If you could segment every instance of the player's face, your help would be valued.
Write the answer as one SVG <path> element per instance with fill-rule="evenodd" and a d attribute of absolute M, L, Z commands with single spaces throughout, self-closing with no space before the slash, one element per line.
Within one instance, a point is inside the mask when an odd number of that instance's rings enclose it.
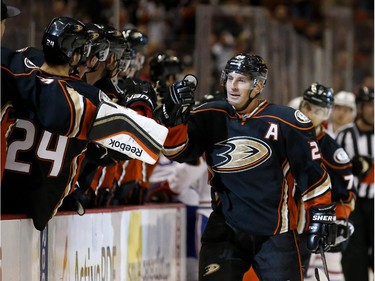
<path fill-rule="evenodd" d="M 364 102 L 362 106 L 362 117 L 367 123 L 368 124 L 374 124 L 374 101 L 370 101 L 368 102 Z"/>
<path fill-rule="evenodd" d="M 226 84 L 227 97 L 228 103 L 236 108 L 241 108 L 248 102 L 250 93 L 253 88 L 253 80 L 249 76 L 234 72 L 230 72 L 232 73 L 228 73 Z"/>
<path fill-rule="evenodd" d="M 353 109 L 347 106 L 339 105 L 335 105 L 332 111 L 332 118 L 333 122 L 337 124 L 338 126 L 342 126 L 347 124 L 353 121 L 355 116 L 354 117 Z"/>
<path fill-rule="evenodd" d="M 315 127 L 319 126 L 322 122 L 328 119 L 330 114 L 330 109 L 317 106 L 308 102 L 305 102 L 302 107 L 301 110 L 312 122 Z"/>

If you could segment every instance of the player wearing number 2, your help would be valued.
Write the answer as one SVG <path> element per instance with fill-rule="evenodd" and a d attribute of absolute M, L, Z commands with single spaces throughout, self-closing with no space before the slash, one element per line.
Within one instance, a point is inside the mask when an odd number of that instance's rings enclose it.
<path fill-rule="evenodd" d="M 352 223 L 348 220 L 349 216 L 354 209 L 355 201 L 354 177 L 352 171 L 352 167 L 349 156 L 345 151 L 331 136 L 326 133 L 322 123 L 329 119 L 334 102 L 334 96 L 333 89 L 316 82 L 310 85 L 304 92 L 299 108 L 312 122 L 314 126 L 321 151 L 323 162 L 331 179 L 332 187 L 332 201 L 336 202 L 336 213 L 337 235 L 335 245 L 331 247 L 330 252 L 334 252 L 327 255 L 327 259 L 329 259 L 328 265 L 331 269 L 335 263 L 335 268 L 340 267 L 341 252 L 345 247 L 349 238 L 352 234 L 354 230 Z M 307 230 L 305 217 L 302 206 L 298 230 L 301 234 L 301 252 L 302 260 L 307 273 L 310 257 L 310 253 L 306 247 L 307 233 L 303 230 Z"/>
<path fill-rule="evenodd" d="M 261 280 L 303 280 L 302 270 L 296 233 L 298 213 L 294 195 L 295 182 L 302 195 L 304 207 L 325 220 L 311 220 L 312 227 L 309 236 L 309 247 L 313 249 L 332 244 L 331 230 L 333 230 L 334 206 L 331 202 L 331 182 L 322 162 L 320 151 L 311 121 L 299 111 L 288 107 L 271 104 L 266 100 L 258 98 L 266 83 L 268 70 L 264 61 L 260 56 L 248 54 L 239 54 L 230 59 L 227 63 L 221 78 L 228 100 L 208 103 L 192 110 L 187 123 L 171 127 L 162 152 L 171 159 L 182 162 L 195 159 L 205 153 L 213 195 L 213 209 L 202 237 L 202 245 L 199 257 L 199 280 L 231 281 L 240 281 L 247 270 L 252 266 Z"/>

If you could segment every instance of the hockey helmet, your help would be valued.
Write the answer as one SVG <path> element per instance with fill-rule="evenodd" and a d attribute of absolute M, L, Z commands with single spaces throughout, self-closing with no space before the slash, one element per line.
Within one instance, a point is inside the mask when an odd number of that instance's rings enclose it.
<path fill-rule="evenodd" d="M 108 40 L 106 39 L 104 31 L 101 27 L 96 24 L 92 23 L 86 23 L 87 31 L 88 29 L 89 38 L 91 45 L 91 50 L 90 54 L 92 55 L 97 54 L 99 61 L 103 62 L 106 61 L 109 51 L 110 44 Z"/>
<path fill-rule="evenodd" d="M 144 64 L 145 60 L 145 54 L 146 50 L 145 50 L 148 43 L 148 37 L 143 33 L 136 29 L 132 28 L 128 29 L 126 29 L 122 31 L 124 38 L 126 39 L 130 46 L 131 52 L 131 60 L 129 68 L 129 77 L 133 77 L 134 76 L 136 72 L 141 70 Z"/>
<path fill-rule="evenodd" d="M 325 86 L 316 82 L 314 82 L 305 90 L 303 96 L 303 100 L 307 101 L 311 103 L 320 107 L 327 108 L 332 108 L 334 103 L 334 93 L 333 89 Z"/>
<path fill-rule="evenodd" d="M 43 51 L 46 53 L 52 53 L 55 55 L 60 57 L 64 62 L 68 63 L 71 58 L 73 54 L 77 49 L 81 49 L 81 57 L 83 58 L 88 56 L 90 52 L 90 44 L 88 44 L 89 36 L 87 32 L 87 29 L 83 23 L 73 18 L 67 17 L 55 17 L 49 24 L 46 28 L 43 36 L 42 41 Z"/>
<path fill-rule="evenodd" d="M 153 55 L 150 61 L 150 77 L 152 81 L 156 83 L 157 81 L 165 79 L 170 75 L 174 75 L 174 76 L 182 72 L 183 68 L 182 69 L 182 64 L 180 60 L 177 56 L 175 56 L 160 52 Z"/>
<path fill-rule="evenodd" d="M 128 46 L 127 42 L 120 31 L 109 25 L 99 25 L 104 31 L 106 39 L 110 42 L 110 52 L 114 53 L 116 58 L 116 60 L 120 60 Z"/>
<path fill-rule="evenodd" d="M 370 87 L 367 87 L 365 86 L 360 88 L 358 93 L 356 97 L 356 102 L 357 104 L 363 102 L 375 101 L 374 100 L 374 88 Z"/>
<path fill-rule="evenodd" d="M 130 47 L 134 49 L 136 53 L 137 52 L 143 52 L 143 48 L 148 44 L 148 37 L 144 34 L 136 29 L 126 29 L 122 31 L 124 37 L 130 45 Z"/>
<path fill-rule="evenodd" d="M 236 72 L 244 74 L 250 75 L 252 79 L 261 80 L 266 82 L 267 78 L 268 69 L 266 64 L 262 57 L 257 55 L 249 54 L 239 54 L 228 60 L 228 61 L 223 71 L 222 70 L 221 81 L 222 85 L 225 85 L 227 78 L 228 73 L 232 72 Z"/>

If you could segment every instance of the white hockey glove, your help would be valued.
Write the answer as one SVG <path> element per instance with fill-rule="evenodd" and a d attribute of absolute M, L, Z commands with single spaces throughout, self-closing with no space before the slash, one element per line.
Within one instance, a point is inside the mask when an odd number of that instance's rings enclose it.
<path fill-rule="evenodd" d="M 168 133 L 168 129 L 158 123 L 154 120 L 137 114 L 134 110 L 126 108 L 113 102 L 108 99 L 103 99 L 97 109 L 96 117 L 88 133 L 89 140 L 100 144 L 103 146 L 124 154 L 133 159 L 137 159 L 153 165 L 157 160 Z"/>

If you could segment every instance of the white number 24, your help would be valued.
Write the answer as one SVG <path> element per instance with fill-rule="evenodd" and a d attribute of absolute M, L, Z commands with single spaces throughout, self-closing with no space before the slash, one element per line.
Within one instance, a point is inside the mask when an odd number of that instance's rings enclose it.
<path fill-rule="evenodd" d="M 63 162 L 64 154 L 67 144 L 68 138 L 63 136 L 59 136 L 54 150 L 48 148 L 52 135 L 49 131 L 43 131 L 40 141 L 35 139 L 36 129 L 32 122 L 22 119 L 18 119 L 14 129 L 18 128 L 26 131 L 25 138 L 21 140 L 16 140 L 10 143 L 8 148 L 5 169 L 25 173 L 30 173 L 32 163 L 18 160 L 17 159 L 18 152 L 27 151 L 31 149 L 35 145 L 34 142 L 38 141 L 36 152 L 36 157 L 42 160 L 45 160 L 51 163 L 51 168 L 48 176 L 57 177 L 61 170 Z"/>

